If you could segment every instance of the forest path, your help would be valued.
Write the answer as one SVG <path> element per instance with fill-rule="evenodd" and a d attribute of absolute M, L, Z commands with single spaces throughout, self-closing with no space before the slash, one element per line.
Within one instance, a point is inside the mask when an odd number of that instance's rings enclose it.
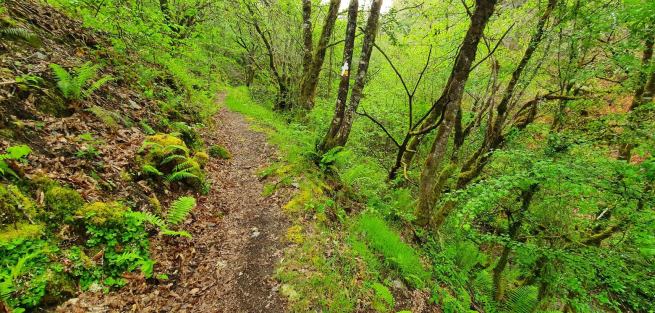
<path fill-rule="evenodd" d="M 169 280 L 153 285 L 142 280 L 133 282 L 121 290 L 106 295 L 86 293 L 60 307 L 58 311 L 67 312 L 284 312 L 284 301 L 277 291 L 278 287 L 272 276 L 284 248 L 283 237 L 288 224 L 281 208 L 288 200 L 288 192 L 279 192 L 287 196 L 263 197 L 263 183 L 256 174 L 276 159 L 276 149 L 268 143 L 264 134 L 253 131 L 242 116 L 223 107 L 214 117 L 215 125 L 203 134 L 207 145 L 218 144 L 228 148 L 233 157 L 228 160 L 212 158 L 206 168 L 208 177 L 212 180 L 212 190 L 208 196 L 198 198 L 198 206 L 184 228 L 192 234 L 192 239 L 172 238 L 155 239 L 152 245 L 153 257 L 157 262 L 157 272 L 169 273 Z"/>

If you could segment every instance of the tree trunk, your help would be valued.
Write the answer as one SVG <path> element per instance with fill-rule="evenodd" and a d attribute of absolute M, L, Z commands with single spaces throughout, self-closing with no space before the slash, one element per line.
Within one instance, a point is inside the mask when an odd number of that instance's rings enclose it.
<path fill-rule="evenodd" d="M 417 216 L 417 225 L 428 226 L 436 200 L 435 194 L 438 183 L 437 174 L 446 153 L 449 136 L 454 126 L 457 111 L 460 105 L 466 83 L 470 75 L 472 63 L 476 56 L 478 44 L 483 34 L 485 27 L 494 11 L 497 0 L 477 0 L 476 9 L 471 18 L 471 24 L 464 39 L 448 81 L 435 107 L 444 107 L 443 120 L 437 130 L 436 137 L 432 145 L 423 170 L 421 176 L 419 190 L 419 200 Z"/>
<path fill-rule="evenodd" d="M 313 52 L 312 53 L 313 47 L 312 24 L 311 20 L 312 4 L 312 0 L 302 0 L 303 38 L 303 71 L 308 71 L 311 65 Z"/>
<path fill-rule="evenodd" d="M 317 88 L 327 49 L 336 21 L 341 0 L 331 0 L 329 8 L 315 54 L 312 59 L 310 55 L 310 65 L 305 69 L 302 81 L 301 88 L 300 102 L 303 107 L 309 110 L 313 108 Z"/>
<path fill-rule="evenodd" d="M 655 92 L 655 82 L 653 81 L 655 77 L 655 72 L 652 73 L 650 79 L 649 79 L 647 71 L 650 66 L 651 61 L 653 57 L 654 39 L 655 39 L 652 34 L 645 39 L 645 47 L 643 52 L 642 63 L 638 78 L 639 80 L 639 84 L 635 91 L 632 103 L 629 109 L 631 114 L 635 109 L 651 100 L 654 92 Z M 627 161 L 629 162 L 632 156 L 632 151 L 634 147 L 634 143 L 630 142 L 624 142 L 619 148 L 619 155 L 618 159 Z"/>
<path fill-rule="evenodd" d="M 529 209 L 533 197 L 539 185 L 533 184 L 526 190 L 521 193 L 521 207 L 516 217 L 512 216 L 511 212 L 508 212 L 508 236 L 511 241 L 516 241 L 523 222 L 524 215 Z M 504 247 L 501 256 L 493 270 L 493 279 L 494 301 L 500 301 L 504 295 L 504 289 L 502 285 L 502 274 L 507 265 L 510 253 L 512 249 L 510 241 Z"/>
<path fill-rule="evenodd" d="M 350 82 L 350 73 L 349 69 L 352 63 L 357 24 L 358 4 L 358 0 L 351 0 L 348 9 L 348 19 L 345 38 L 343 64 L 339 85 L 334 115 L 329 129 L 318 149 L 318 151 L 329 151 L 325 147 L 333 144 L 328 142 L 330 140 L 335 137 L 345 116 L 346 106 Z"/>
<path fill-rule="evenodd" d="M 382 0 L 374 0 L 371 7 L 370 13 L 364 33 L 364 40 L 360 57 L 357 75 L 355 79 L 355 83 L 352 89 L 349 105 L 340 116 L 335 114 L 330 128 L 320 148 L 320 152 L 326 152 L 338 146 L 344 146 L 348 139 L 352 126 L 353 119 L 360 102 L 362 95 L 369 63 L 378 29 L 379 20 Z"/>

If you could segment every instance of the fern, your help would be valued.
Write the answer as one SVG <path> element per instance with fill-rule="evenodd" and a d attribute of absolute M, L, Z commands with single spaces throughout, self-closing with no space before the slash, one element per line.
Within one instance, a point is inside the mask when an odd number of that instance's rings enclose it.
<path fill-rule="evenodd" d="M 174 161 L 178 161 L 187 162 L 187 157 L 182 155 L 174 154 L 165 158 L 161 163 L 161 165 L 164 165 Z"/>
<path fill-rule="evenodd" d="M 169 209 L 167 216 L 167 222 L 172 225 L 176 225 L 180 223 L 186 219 L 188 215 L 196 206 L 196 202 L 195 198 L 191 197 L 181 197 L 172 203 L 171 207 Z"/>
<path fill-rule="evenodd" d="M 536 308 L 538 304 L 537 294 L 538 292 L 536 287 L 532 286 L 524 286 L 516 289 L 508 293 L 507 299 L 504 304 L 504 308 L 506 312 L 519 313 L 532 313 Z"/>
<path fill-rule="evenodd" d="M 111 76 L 105 76 L 95 82 L 89 83 L 89 82 L 96 77 L 100 67 L 89 62 L 74 70 L 75 76 L 58 64 L 50 64 L 50 66 L 57 79 L 57 85 L 65 98 L 69 100 L 80 100 L 88 97 L 100 88 L 105 84 L 113 79 Z"/>
<path fill-rule="evenodd" d="M 155 167 L 151 165 L 147 164 L 142 166 L 142 172 L 145 174 L 159 176 L 163 176 L 164 174 Z"/>
<path fill-rule="evenodd" d="M 172 203 L 165 220 L 155 214 L 148 212 L 131 212 L 130 216 L 142 222 L 145 222 L 155 226 L 159 229 L 161 234 L 169 236 L 178 236 L 191 238 L 191 236 L 188 232 L 182 231 L 171 230 L 169 226 L 173 226 L 177 225 L 186 219 L 190 213 L 196 206 L 196 200 L 192 197 L 186 196 L 178 199 Z"/>
<path fill-rule="evenodd" d="M 22 40 L 27 42 L 33 45 L 39 45 L 39 37 L 32 32 L 24 28 L 0 28 L 0 38 L 3 38 L 17 40 Z"/>
<path fill-rule="evenodd" d="M 166 179 L 170 182 L 174 182 L 181 181 L 187 179 L 194 179 L 200 181 L 202 181 L 202 179 L 196 175 L 193 174 L 188 172 L 189 168 L 181 171 L 175 172 L 169 175 Z"/>

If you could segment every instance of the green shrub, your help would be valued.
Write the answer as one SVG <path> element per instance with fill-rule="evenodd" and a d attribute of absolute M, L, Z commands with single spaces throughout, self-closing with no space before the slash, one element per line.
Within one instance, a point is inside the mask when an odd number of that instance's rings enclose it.
<path fill-rule="evenodd" d="M 208 151 L 210 156 L 215 157 L 213 158 L 227 159 L 231 159 L 232 157 L 231 153 L 224 147 L 219 145 L 214 145 L 210 146 Z"/>

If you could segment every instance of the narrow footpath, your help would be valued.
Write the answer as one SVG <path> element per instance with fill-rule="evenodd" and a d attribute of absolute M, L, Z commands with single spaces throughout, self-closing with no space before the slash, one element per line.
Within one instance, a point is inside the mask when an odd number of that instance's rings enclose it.
<path fill-rule="evenodd" d="M 208 177 L 212 180 L 212 190 L 209 195 L 198 199 L 198 206 L 183 228 L 193 235 L 192 239 L 176 238 L 156 238 L 153 242 L 153 257 L 157 262 L 158 272 L 168 273 L 169 279 L 155 284 L 134 278 L 124 289 L 107 294 L 87 292 L 59 307 L 56 312 L 227 312 L 233 313 L 248 312 L 284 312 L 284 301 L 278 291 L 278 286 L 272 276 L 281 257 L 284 246 L 284 234 L 288 224 L 281 208 L 289 199 L 289 192 L 283 191 L 269 197 L 262 196 L 263 183 L 256 174 L 276 159 L 276 148 L 268 143 L 264 134 L 253 131 L 242 116 L 222 107 L 214 118 L 216 124 L 203 135 L 207 145 L 218 144 L 225 146 L 233 156 L 228 160 L 212 159 L 206 168 Z"/>

